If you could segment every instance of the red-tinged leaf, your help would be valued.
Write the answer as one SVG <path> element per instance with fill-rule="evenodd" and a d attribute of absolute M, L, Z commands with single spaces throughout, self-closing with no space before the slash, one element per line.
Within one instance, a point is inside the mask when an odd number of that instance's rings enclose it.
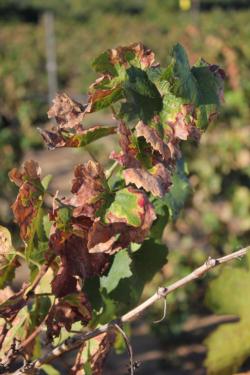
<path fill-rule="evenodd" d="M 130 188 L 121 190 L 116 193 L 116 198 L 109 208 L 106 213 L 106 223 L 103 223 L 98 219 L 94 222 L 88 234 L 88 248 L 90 253 L 96 253 L 96 255 L 103 253 L 106 253 L 111 255 L 122 249 L 127 247 L 132 242 L 142 243 L 148 234 L 151 226 L 156 217 L 152 205 L 145 194 L 141 191 Z"/>
<path fill-rule="evenodd" d="M 54 234 L 51 235 L 49 244 L 52 251 L 56 252 L 61 258 L 61 266 L 58 274 L 57 274 L 52 282 L 52 290 L 54 294 L 61 297 L 66 295 L 70 292 L 75 292 L 77 288 L 76 276 L 78 276 L 83 280 L 87 278 L 102 274 L 108 266 L 108 259 L 106 254 L 89 254 L 87 247 L 87 242 L 85 239 L 70 233 L 66 233 L 59 230 L 56 230 Z"/>
<path fill-rule="evenodd" d="M 123 64 L 127 65 L 128 63 L 133 64 L 133 60 L 136 59 L 139 63 L 141 68 L 144 69 L 151 67 L 154 64 L 155 60 L 155 56 L 153 52 L 149 49 L 148 49 L 141 43 L 135 43 L 127 47 L 119 47 L 115 49 L 111 49 L 110 58 L 111 62 L 114 64 Z"/>
<path fill-rule="evenodd" d="M 98 57 L 93 63 L 94 69 L 98 72 L 106 74 L 116 75 L 115 65 L 122 65 L 126 68 L 132 65 L 139 67 L 142 69 L 146 69 L 150 67 L 154 64 L 155 59 L 155 55 L 151 50 L 146 48 L 142 43 L 135 43 L 128 46 L 122 47 L 118 47 L 114 49 L 110 49 L 105 52 Z"/>
<path fill-rule="evenodd" d="M 67 131 L 61 131 L 60 129 L 52 131 L 43 130 L 39 129 L 39 131 L 48 147 L 51 150 L 56 148 L 69 147 L 76 148 L 83 147 L 99 139 L 104 137 L 116 133 L 116 127 L 96 125 L 86 129 L 79 129 L 73 132 L 71 131 L 65 132 Z"/>
<path fill-rule="evenodd" d="M 25 181 L 40 182 L 41 169 L 38 164 L 38 163 L 32 160 L 28 160 L 30 161 L 25 161 L 22 168 L 19 170 L 16 168 L 12 169 L 9 173 L 9 177 L 11 181 L 15 183 L 18 187 L 21 187 Z"/>
<path fill-rule="evenodd" d="M 58 337 L 60 333 L 62 328 L 66 328 L 69 332 L 73 323 L 80 321 L 84 325 L 88 324 L 92 317 L 92 309 L 90 304 L 87 298 L 83 292 L 75 294 L 70 294 L 63 298 L 60 298 L 50 311 L 48 317 L 46 321 L 47 329 L 47 335 L 49 340 L 51 340 L 55 337 Z"/>
<path fill-rule="evenodd" d="M 170 157 L 170 151 L 167 145 L 160 136 L 157 131 L 157 130 L 147 125 L 145 125 L 141 120 L 136 126 L 136 133 L 137 137 L 144 137 L 146 141 L 146 142 L 150 144 L 154 151 L 156 151 L 162 156 L 163 160 L 167 161 Z"/>
<path fill-rule="evenodd" d="M 191 138 L 197 141 L 200 139 L 200 130 L 196 127 L 195 122 L 195 114 L 193 105 L 183 105 L 182 108 L 181 112 L 177 113 L 177 114 L 174 121 L 169 121 L 168 123 L 172 128 L 174 133 L 174 137 L 181 140 L 186 140 L 189 138 Z"/>
<path fill-rule="evenodd" d="M 66 295 L 71 293 L 75 293 L 77 290 L 77 279 L 73 276 L 72 276 L 70 268 L 66 266 L 62 266 L 60 270 L 59 268 L 58 274 L 55 277 L 51 283 L 52 290 L 53 294 L 57 296 L 58 297 L 62 297 Z"/>
<path fill-rule="evenodd" d="M 106 126 L 96 125 L 84 130 L 78 132 L 73 136 L 68 136 L 68 139 L 66 139 L 66 147 L 82 147 L 87 145 L 99 139 L 107 136 L 116 133 L 116 127 Z"/>
<path fill-rule="evenodd" d="M 129 128 L 128 128 L 124 122 L 120 122 L 117 132 L 119 135 L 119 143 L 121 147 L 122 151 L 119 153 L 112 152 L 110 156 L 110 158 L 119 162 L 119 164 L 125 167 L 132 168 L 138 168 L 142 165 L 141 164 L 136 158 L 138 154 L 138 150 L 136 148 L 132 143 L 132 133 Z"/>
<path fill-rule="evenodd" d="M 120 82 L 119 82 L 111 88 L 104 89 L 98 88 L 98 87 L 100 80 L 98 80 L 95 84 L 90 87 L 90 91 L 88 97 L 88 104 L 86 110 L 89 113 L 97 111 L 107 107 L 112 104 L 123 98 L 123 92 L 122 87 Z M 112 86 L 112 82 L 111 80 L 110 86 Z M 106 80 L 106 77 L 102 77 L 105 78 Z"/>
<path fill-rule="evenodd" d="M 123 231 L 126 231 L 126 225 L 122 223 L 110 224 L 105 224 L 100 221 L 100 219 L 96 219 L 91 228 L 88 234 L 88 248 L 90 253 L 106 253 L 111 255 L 120 250 L 121 248 L 126 247 L 127 243 L 121 244 L 121 241 L 119 241 L 119 237 L 120 237 L 119 233 L 123 233 Z"/>
<path fill-rule="evenodd" d="M 65 147 L 65 141 L 63 136 L 60 130 L 54 129 L 53 131 L 45 130 L 38 128 L 38 130 L 47 146 L 49 150 L 54 150 L 52 149 L 58 148 Z"/>
<path fill-rule="evenodd" d="M 102 168 L 100 164 L 89 160 L 87 163 L 78 165 L 75 169 L 74 173 L 74 177 L 72 186 L 72 190 L 73 196 L 69 201 L 70 205 L 74 206 L 73 214 L 75 217 L 83 215 L 94 217 L 97 210 L 103 202 L 103 194 L 106 190 L 106 181 L 104 173 Z"/>
<path fill-rule="evenodd" d="M 119 239 L 118 243 L 124 244 L 132 242 L 142 242 L 147 235 L 153 222 L 156 218 L 152 204 L 149 202 L 148 198 L 144 192 L 131 188 L 126 188 L 117 192 L 114 201 L 106 212 L 105 219 L 106 223 L 117 224 L 126 224 L 127 228 L 119 227 L 113 229 L 115 234 L 119 234 Z"/>
<path fill-rule="evenodd" d="M 33 234 L 33 223 L 38 213 L 40 207 L 41 207 L 44 191 L 43 187 L 40 180 L 40 168 L 37 163 L 31 160 L 25 162 L 23 167 L 20 171 L 15 168 L 9 174 L 10 180 L 16 183 L 20 187 L 19 192 L 15 202 L 12 206 L 12 208 L 16 222 L 17 222 L 20 228 L 20 235 L 23 240 L 27 242 L 31 238 Z"/>
<path fill-rule="evenodd" d="M 39 209 L 41 200 L 41 196 L 40 191 L 37 191 L 37 189 L 29 183 L 25 182 L 21 188 L 20 188 L 18 196 L 12 207 L 15 219 L 18 224 L 20 228 L 20 237 L 25 241 L 29 240 L 29 239 L 32 234 L 32 225 L 33 221 L 36 217 Z"/>
<path fill-rule="evenodd" d="M 159 163 L 149 170 L 144 169 L 140 168 L 131 168 L 124 170 L 123 175 L 125 179 L 126 185 L 130 184 L 134 184 L 138 188 L 142 188 L 153 195 L 157 197 L 162 197 L 166 194 L 169 189 L 171 185 L 171 176 L 170 172 L 166 169 L 164 165 Z"/>
<path fill-rule="evenodd" d="M 106 213 L 105 219 L 107 223 L 124 223 L 131 226 L 136 227 L 140 227 L 142 224 L 146 213 L 150 206 L 147 196 L 141 191 L 131 188 L 125 188 L 117 192 L 114 200 L 111 205 L 108 209 Z"/>
<path fill-rule="evenodd" d="M 53 105 L 48 112 L 48 118 L 55 118 L 60 128 L 74 128 L 78 126 L 83 119 L 85 112 L 85 107 L 76 101 L 72 100 L 66 93 L 58 94 L 53 101 Z"/>
<path fill-rule="evenodd" d="M 126 96 L 125 91 L 126 84 L 130 81 L 128 70 L 129 68 L 134 67 L 141 71 L 151 67 L 154 61 L 154 54 L 140 43 L 136 43 L 126 47 L 119 47 L 115 49 L 111 49 L 103 53 L 94 61 L 93 65 L 96 71 L 103 73 L 101 77 L 97 79 L 95 83 L 90 86 L 88 101 L 86 112 L 93 112 L 109 106 Z"/>

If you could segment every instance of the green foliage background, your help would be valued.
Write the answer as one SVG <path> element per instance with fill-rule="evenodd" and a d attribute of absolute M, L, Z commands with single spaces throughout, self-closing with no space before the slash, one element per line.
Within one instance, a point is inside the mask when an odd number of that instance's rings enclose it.
<path fill-rule="evenodd" d="M 210 63 L 217 63 L 223 66 L 227 74 L 225 101 L 223 111 L 213 130 L 207 132 L 202 141 L 202 146 L 196 151 L 188 147 L 185 150 L 193 193 L 188 200 L 187 207 L 182 216 L 165 231 L 165 239 L 170 249 L 169 262 L 171 266 L 155 279 L 155 286 L 167 277 L 169 283 L 190 271 L 209 255 L 216 255 L 229 252 L 250 242 L 250 220 L 249 216 L 250 204 L 250 154 L 249 121 L 250 83 L 249 79 L 250 59 L 250 10 L 238 11 L 215 9 L 195 15 L 178 11 L 178 1 L 148 1 L 137 0 L 124 2 L 113 0 L 103 1 L 95 0 L 84 2 L 79 0 L 69 1 L 30 1 L 1 0 L 0 37 L 0 146 L 1 150 L 0 169 L 0 199 L 1 205 L 0 222 L 8 222 L 10 218 L 5 201 L 11 202 L 13 191 L 6 179 L 7 172 L 15 164 L 19 164 L 24 153 L 31 147 L 40 147 L 40 139 L 37 135 L 35 128 L 46 123 L 47 99 L 47 86 L 44 33 L 42 14 L 45 9 L 51 8 L 56 14 L 56 34 L 59 88 L 75 95 L 84 94 L 95 77 L 95 73 L 90 69 L 93 58 L 110 46 L 125 45 L 139 40 L 154 50 L 161 61 L 165 61 L 171 46 L 177 41 L 185 46 L 193 63 L 201 55 Z M 165 339 L 171 335 L 177 335 L 181 329 L 180 321 L 184 321 L 190 313 L 206 314 L 208 311 L 202 304 L 206 284 L 202 282 L 198 289 L 193 285 L 169 298 L 172 320 L 165 327 L 155 328 Z M 232 0 L 224 0 L 219 3 L 228 3 Z"/>

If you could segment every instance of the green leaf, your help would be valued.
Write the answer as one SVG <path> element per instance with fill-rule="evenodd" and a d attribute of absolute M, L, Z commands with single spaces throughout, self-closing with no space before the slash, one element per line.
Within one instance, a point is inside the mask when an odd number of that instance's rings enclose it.
<path fill-rule="evenodd" d="M 204 66 L 198 67 L 194 66 L 191 70 L 192 74 L 196 80 L 197 92 L 197 99 L 196 104 L 199 105 L 220 105 L 219 91 L 222 85 L 221 80 L 214 74 L 210 71 L 208 66 Z"/>
<path fill-rule="evenodd" d="M 185 165 L 183 159 L 178 159 L 175 173 L 173 174 L 172 181 L 173 184 L 169 191 L 158 205 L 162 204 L 162 206 L 167 205 L 169 209 L 170 216 L 174 221 L 178 217 L 179 213 L 184 206 L 187 199 L 190 193 L 190 187 L 189 182 L 187 176 L 185 172 Z"/>
<path fill-rule="evenodd" d="M 111 63 L 109 55 L 110 55 L 109 51 L 105 51 L 105 52 L 101 54 L 93 61 L 92 66 L 96 72 L 101 73 L 106 72 L 104 73 L 109 73 L 113 75 L 116 75 L 116 71 L 115 67 L 113 63 Z"/>
<path fill-rule="evenodd" d="M 117 305 L 117 301 L 114 300 L 108 296 L 107 295 L 105 292 L 105 290 L 102 290 L 102 308 L 99 312 L 97 319 L 98 324 L 105 324 L 118 317 L 119 313 L 118 307 Z"/>
<path fill-rule="evenodd" d="M 114 260 L 107 276 L 104 276 L 100 278 L 101 287 L 106 289 L 108 294 L 109 293 L 116 288 L 120 281 L 122 279 L 130 277 L 132 274 L 130 269 L 131 259 L 128 254 L 127 250 L 122 250 L 115 255 Z"/>
<path fill-rule="evenodd" d="M 49 239 L 51 227 L 52 225 L 52 221 L 49 220 L 49 215 L 47 214 L 43 216 L 43 226 L 45 234 L 47 239 Z"/>
<path fill-rule="evenodd" d="M 53 176 L 49 174 L 50 175 L 46 175 L 41 181 L 41 183 L 45 191 L 47 190 L 51 181 Z"/>
<path fill-rule="evenodd" d="M 44 217 L 47 216 L 44 209 L 42 208 L 38 211 L 37 216 L 37 236 L 39 241 L 47 241 L 47 237 L 44 226 Z"/>
<path fill-rule="evenodd" d="M 163 74 L 163 80 L 166 80 L 170 82 L 171 91 L 172 91 L 174 95 L 179 96 L 192 102 L 193 103 L 197 103 L 197 86 L 195 78 L 191 73 L 190 67 L 187 55 L 184 48 L 180 44 L 176 44 L 173 48 L 172 53 L 172 61 Z"/>
<path fill-rule="evenodd" d="M 110 105 L 115 103 L 119 100 L 123 98 L 123 91 L 121 85 L 119 84 L 120 85 L 111 89 L 103 90 L 104 91 L 99 90 L 99 94 L 98 91 L 94 102 L 91 106 L 91 112 L 93 112 L 98 111 L 110 106 Z"/>
<path fill-rule="evenodd" d="M 223 86 L 222 79 L 219 75 L 212 72 L 208 64 L 200 62 L 191 68 L 189 64 L 188 58 L 184 48 L 180 44 L 176 44 L 173 48 L 172 55 L 172 62 L 165 71 L 162 76 L 162 80 L 167 80 L 170 84 L 171 92 L 175 95 L 189 101 L 197 106 L 204 105 L 209 105 L 213 104 L 218 105 L 220 104 L 220 90 Z"/>
<path fill-rule="evenodd" d="M 126 310 L 135 306 L 138 302 L 146 284 L 150 282 L 155 275 L 167 262 L 167 257 L 168 251 L 166 245 L 157 243 L 152 239 L 144 241 L 140 249 L 131 255 L 132 261 L 130 267 L 133 275 L 130 278 L 122 279 L 115 290 L 111 292 L 110 296 L 117 304 L 117 314 Z"/>
<path fill-rule="evenodd" d="M 138 203 L 139 197 L 141 196 L 127 188 L 120 190 L 116 193 L 114 201 L 106 212 L 105 220 L 109 223 L 109 217 L 113 216 L 117 218 L 118 220 L 126 222 L 127 224 L 138 228 L 141 224 L 141 213 L 140 206 Z"/>
<path fill-rule="evenodd" d="M 57 227 L 61 228 L 60 227 L 62 226 L 63 228 L 67 226 L 69 223 L 71 219 L 72 215 L 72 209 L 69 207 L 61 207 L 63 208 L 59 208 L 57 212 Z"/>
<path fill-rule="evenodd" d="M 116 128 L 109 126 L 103 126 L 97 127 L 98 126 L 91 128 L 83 134 L 77 134 L 72 138 L 72 142 L 74 143 L 76 142 L 78 147 L 82 147 L 87 145 L 97 140 L 107 136 L 115 133 L 116 132 Z"/>
<path fill-rule="evenodd" d="M 44 364 L 41 368 L 46 374 L 51 375 L 60 375 L 60 372 L 53 367 L 53 366 L 48 364 Z"/>
<path fill-rule="evenodd" d="M 229 266 L 223 269 L 218 278 L 217 278 L 210 283 L 206 296 L 206 303 L 216 314 L 225 314 L 234 315 L 240 318 L 240 322 L 223 324 L 218 328 L 206 339 L 205 343 L 208 349 L 208 353 L 205 362 L 209 375 L 229 375 L 235 373 L 245 361 L 250 354 L 250 317 L 249 313 L 250 309 L 250 252 L 247 256 L 248 265 L 244 268 L 239 266 Z"/>
<path fill-rule="evenodd" d="M 124 84 L 124 89 L 126 100 L 126 102 L 122 104 L 120 112 L 120 117 L 126 117 L 130 119 L 138 118 L 146 123 L 150 121 L 154 115 L 159 114 L 163 107 L 161 95 L 156 86 L 148 77 L 146 72 L 138 68 L 134 67 L 130 67 L 127 71 L 128 78 Z"/>
<path fill-rule="evenodd" d="M 154 221 L 150 231 L 150 237 L 155 239 L 154 240 L 157 242 L 161 243 L 161 242 L 163 235 L 164 230 L 168 222 L 169 218 L 169 209 L 167 205 L 163 202 L 161 202 L 161 199 L 154 199 L 153 202 L 152 201 L 157 217 L 155 221 Z"/>
<path fill-rule="evenodd" d="M 181 107 L 183 103 L 182 99 L 177 97 L 170 92 L 169 89 L 170 91 L 169 85 L 166 85 L 164 89 L 163 106 L 163 108 L 160 114 L 161 119 L 164 123 L 168 123 L 168 121 L 172 121 L 176 118 L 177 114 L 181 112 Z"/>
<path fill-rule="evenodd" d="M 18 261 L 17 256 L 13 256 L 5 267 L 0 270 L 0 289 L 4 288 L 4 286 L 12 280 L 15 276 L 15 272 L 17 267 L 21 265 L 20 264 Z"/>

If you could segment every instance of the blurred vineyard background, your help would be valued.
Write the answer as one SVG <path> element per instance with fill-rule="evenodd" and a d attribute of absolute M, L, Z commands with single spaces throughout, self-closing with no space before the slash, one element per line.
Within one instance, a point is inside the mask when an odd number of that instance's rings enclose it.
<path fill-rule="evenodd" d="M 36 127 L 47 127 L 48 94 L 45 15 L 48 11 L 54 16 L 58 89 L 82 101 L 96 75 L 91 69 L 91 62 L 99 53 L 108 48 L 140 41 L 155 51 L 160 61 L 165 63 L 172 45 L 178 41 L 187 49 L 192 63 L 202 55 L 207 62 L 219 64 L 225 69 L 227 75 L 224 106 L 220 117 L 202 139 L 202 147 L 188 146 L 185 151 L 192 193 L 187 200 L 185 209 L 176 222 L 167 226 L 164 237 L 169 250 L 169 263 L 147 288 L 144 295 L 148 295 L 167 278 L 168 284 L 186 274 L 208 257 L 228 253 L 250 243 L 250 78 L 250 4 L 248 0 L 203 0 L 197 1 L 179 0 L 105 0 L 0 0 L 0 151 L 0 224 L 11 226 L 12 217 L 9 207 L 15 196 L 15 189 L 8 181 L 7 173 L 14 165 L 20 165 L 23 159 L 32 157 L 38 159 L 45 174 L 52 172 L 56 176 L 52 187 L 63 191 L 68 188 L 68 176 L 72 174 L 72 165 L 85 159 L 92 153 L 100 160 L 108 155 L 113 140 L 95 144 L 86 151 L 56 151 L 52 154 L 45 151 Z M 165 323 L 151 326 L 151 347 L 144 349 L 144 361 L 152 362 L 152 369 L 146 365 L 137 373 L 174 374 L 204 374 L 202 363 L 206 353 L 202 341 L 221 319 L 215 318 L 205 296 L 207 286 L 216 273 L 170 296 L 168 300 L 168 318 Z M 161 305 L 148 314 L 143 327 L 137 327 L 138 332 L 149 332 L 150 322 L 161 314 Z M 101 124 L 113 121 L 105 111 L 92 120 Z M 110 360 L 108 373 L 117 373 L 119 367 L 111 369 L 113 365 Z M 246 360 L 243 369 L 250 368 Z M 135 346 L 135 351 L 143 351 Z"/>

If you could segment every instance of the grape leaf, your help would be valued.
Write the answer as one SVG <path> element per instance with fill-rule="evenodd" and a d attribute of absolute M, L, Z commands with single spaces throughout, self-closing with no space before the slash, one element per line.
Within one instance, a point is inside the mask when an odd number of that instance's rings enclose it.
<path fill-rule="evenodd" d="M 14 249 L 12 245 L 12 242 L 11 235 L 8 229 L 0 225 L 0 272 L 9 262 L 10 252 L 11 254 L 11 258 L 13 257 L 14 253 Z"/>
<path fill-rule="evenodd" d="M 28 332 L 30 321 L 30 316 L 28 310 L 26 306 L 20 309 L 20 310 L 11 323 L 11 325 L 9 329 L 3 344 L 2 348 L 1 348 L 3 353 L 8 351 L 13 342 L 14 338 L 21 341 L 26 338 Z"/>
<path fill-rule="evenodd" d="M 116 194 L 115 198 L 113 202 L 109 208 L 106 213 L 106 222 L 110 221 L 113 217 L 117 217 L 117 221 L 125 222 L 129 225 L 136 227 L 140 226 L 142 222 L 141 217 L 144 213 L 143 205 L 139 204 L 140 200 L 143 200 L 143 197 L 139 191 L 137 192 L 124 188 L 126 189 L 119 190 Z"/>
<path fill-rule="evenodd" d="M 36 257 L 35 251 L 39 238 L 39 237 L 46 241 L 46 238 L 43 226 L 43 206 L 46 190 L 51 179 L 47 176 L 41 181 L 41 170 L 38 164 L 32 160 L 25 162 L 22 169 L 18 170 L 15 167 L 9 174 L 10 180 L 14 182 L 19 188 L 19 193 L 12 207 L 15 219 L 20 228 L 20 237 L 25 243 L 25 255 L 28 262 L 33 256 Z"/>
<path fill-rule="evenodd" d="M 167 262 L 167 257 L 168 251 L 166 245 L 157 243 L 152 239 L 144 241 L 142 245 L 138 251 L 134 252 L 131 256 L 132 262 L 130 266 L 133 275 L 129 278 L 121 279 L 116 289 L 113 290 L 110 295 L 112 299 L 118 303 L 118 311 L 124 311 L 124 307 L 127 310 L 135 306 L 138 302 L 140 298 L 144 288 L 147 283 L 151 281 L 154 276 Z"/>
<path fill-rule="evenodd" d="M 178 216 L 180 211 L 183 207 L 190 193 L 190 187 L 189 182 L 187 176 L 185 172 L 185 168 L 183 159 L 177 160 L 177 166 L 172 178 L 172 182 L 173 184 L 169 191 L 162 200 L 162 206 L 167 205 L 169 209 L 170 216 L 174 221 Z"/>
<path fill-rule="evenodd" d="M 53 367 L 53 366 L 48 364 L 44 364 L 41 368 L 46 374 L 51 375 L 60 375 L 60 372 Z"/>
<path fill-rule="evenodd" d="M 52 119 L 54 116 L 60 128 L 75 128 L 82 120 L 84 116 L 85 109 L 83 105 L 78 102 L 71 99 L 65 92 L 61 94 L 57 94 L 55 98 L 51 107 L 48 112 L 48 117 Z"/>
<path fill-rule="evenodd" d="M 250 254 L 246 256 L 247 264 L 245 268 L 241 266 L 228 266 L 224 268 L 218 277 L 210 283 L 206 296 L 206 303 L 216 314 L 227 314 L 234 315 L 240 319 L 238 322 L 223 324 L 218 327 L 205 341 L 208 351 L 207 357 L 205 363 L 209 375 L 229 375 L 236 372 L 244 362 L 250 354 L 250 318 L 249 314 L 250 306 Z"/>
<path fill-rule="evenodd" d="M 134 43 L 126 47 L 120 46 L 114 49 L 110 49 L 106 51 L 97 57 L 94 61 L 92 65 L 96 72 L 107 74 L 116 75 L 116 69 L 118 64 L 127 67 L 132 65 L 142 69 L 145 69 L 150 67 L 154 64 L 155 60 L 155 56 L 153 52 L 145 47 L 142 43 Z"/>
<path fill-rule="evenodd" d="M 223 88 L 223 83 L 224 75 L 223 71 L 219 69 L 215 70 L 215 66 L 200 62 L 191 68 L 184 48 L 180 44 L 176 44 L 173 48 L 172 55 L 172 61 L 171 63 L 163 74 L 162 79 L 170 82 L 170 88 L 172 93 L 177 96 L 189 101 L 197 106 L 214 104 L 218 106 L 221 102 L 221 92 Z"/>
<path fill-rule="evenodd" d="M 163 107 L 161 95 L 156 86 L 148 77 L 147 73 L 141 69 L 134 67 L 132 67 L 127 70 L 127 74 L 128 78 L 124 84 L 124 94 L 126 99 L 126 103 L 122 103 L 119 115 L 119 117 L 126 119 L 132 120 L 138 118 L 146 123 L 150 121 L 153 117 L 155 115 L 159 114 Z"/>
<path fill-rule="evenodd" d="M 104 333 L 91 339 L 87 341 L 85 346 L 81 349 L 77 355 L 74 365 L 70 373 L 76 375 L 84 374 L 87 375 L 101 375 L 103 372 L 103 365 L 106 358 L 115 341 L 115 335 L 111 332 L 107 332 L 109 333 Z"/>
<path fill-rule="evenodd" d="M 99 139 L 114 133 L 116 132 L 116 127 L 96 125 L 86 129 L 80 129 L 76 131 L 61 131 L 63 130 L 51 131 L 44 130 L 38 129 L 49 149 L 52 150 L 56 148 L 69 147 L 76 148 L 83 147 Z"/>
<path fill-rule="evenodd" d="M 114 260 L 110 269 L 107 276 L 102 276 L 100 280 L 100 283 L 101 287 L 106 289 L 108 294 L 109 293 L 116 288 L 119 283 L 120 280 L 126 278 L 131 277 L 132 273 L 130 269 L 131 259 L 128 254 L 126 250 L 121 251 L 115 255 Z"/>

